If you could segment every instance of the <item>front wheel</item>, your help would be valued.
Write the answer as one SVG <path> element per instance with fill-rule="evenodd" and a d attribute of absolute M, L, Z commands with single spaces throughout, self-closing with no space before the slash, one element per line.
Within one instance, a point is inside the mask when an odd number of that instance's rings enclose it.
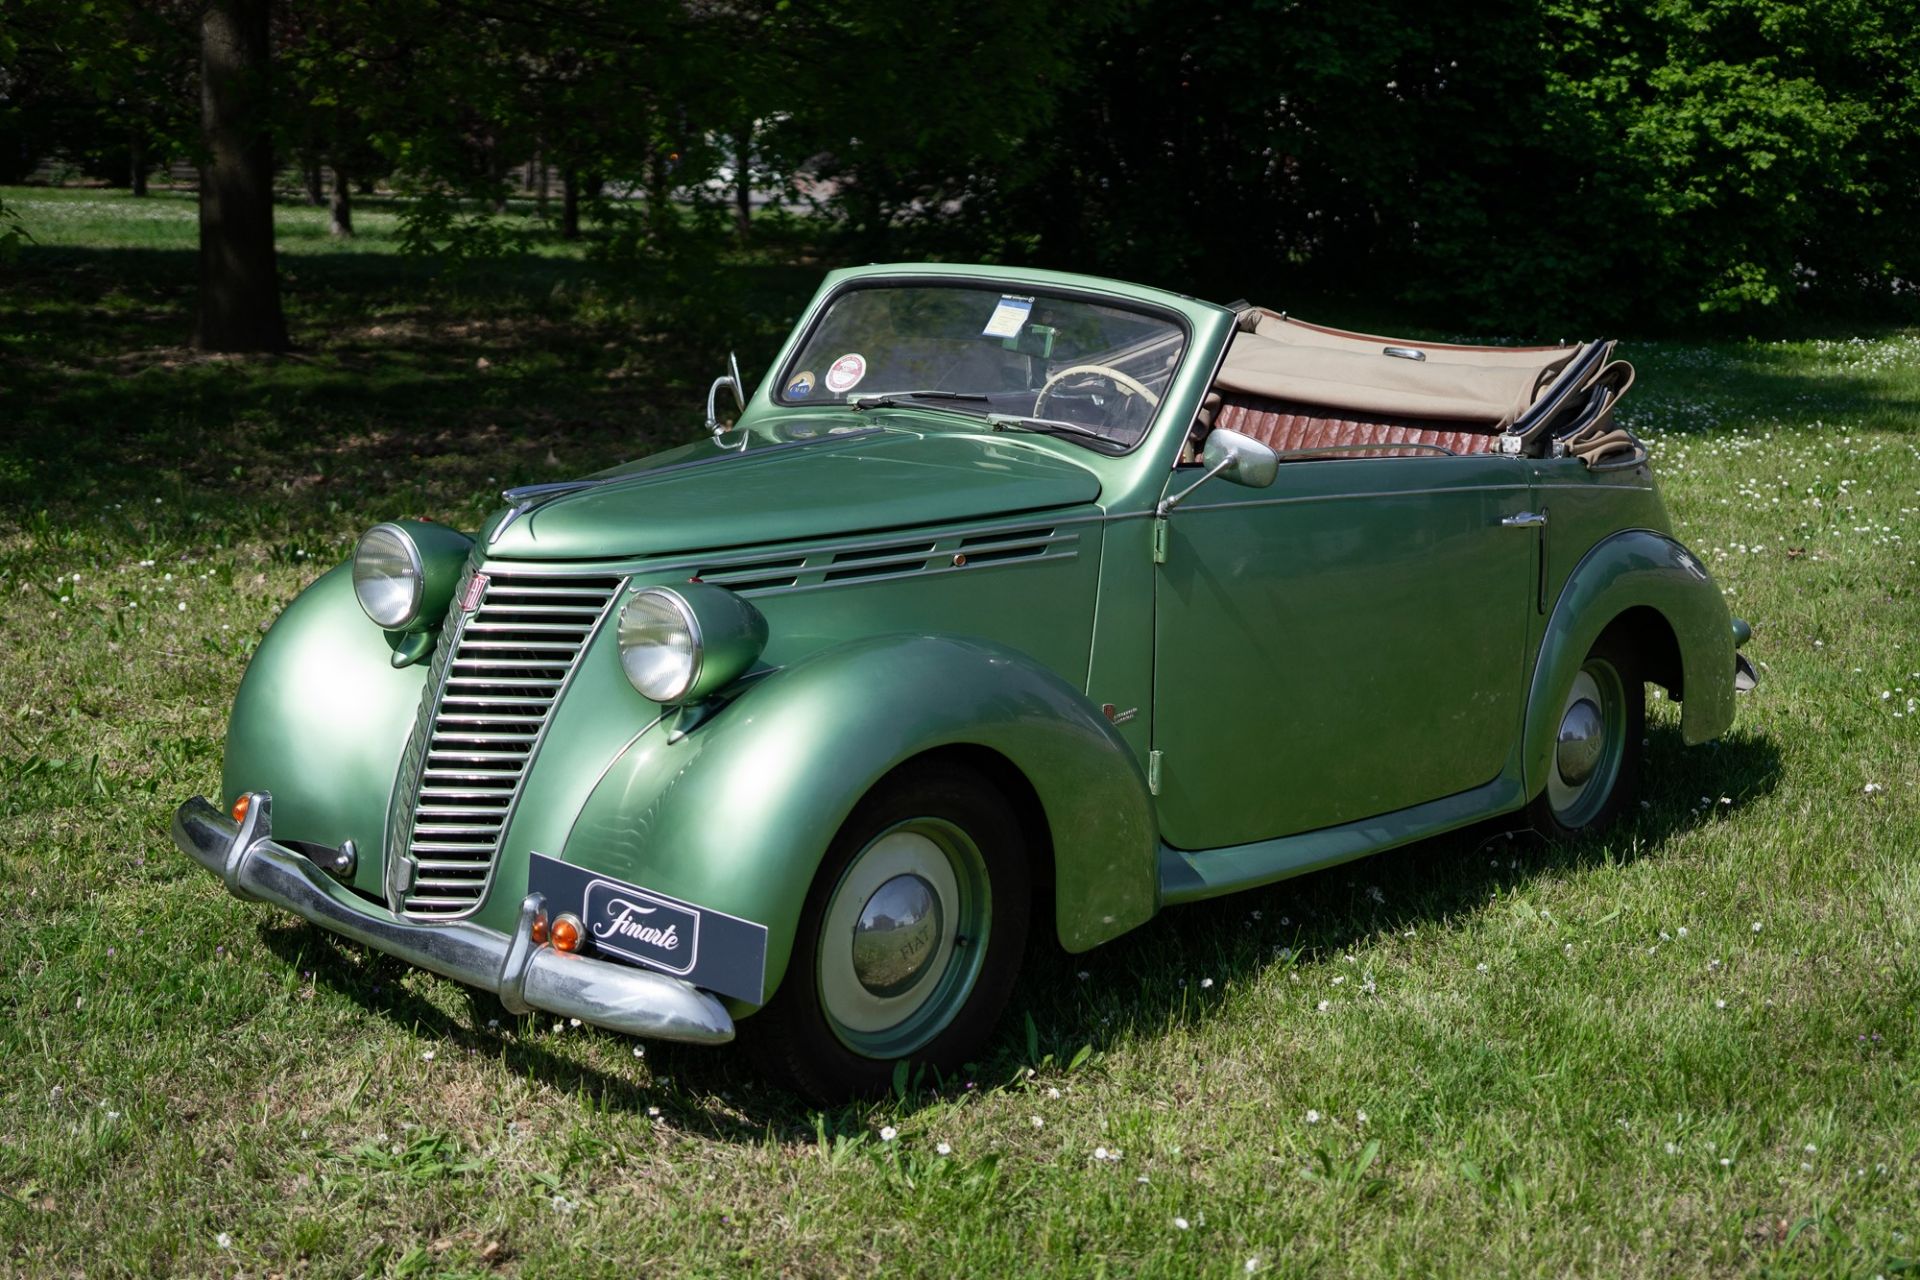
<path fill-rule="evenodd" d="M 1031 899 L 1026 841 L 1012 809 L 986 778 L 963 766 L 932 763 L 905 768 L 886 779 L 862 801 L 837 834 L 808 893 L 785 979 L 773 1002 L 743 1026 L 772 1078 L 819 1103 L 883 1091 L 903 1058 L 949 1072 L 976 1055 L 987 1040 L 1010 994 L 1026 941 Z"/>
<path fill-rule="evenodd" d="M 1594 645 L 1563 696 L 1545 788 L 1533 801 L 1529 814 L 1533 827 L 1549 837 L 1576 838 L 1597 833 L 1611 824 L 1631 803 L 1637 791 L 1645 731 L 1645 685 L 1636 654 L 1618 637 L 1603 635 Z"/>

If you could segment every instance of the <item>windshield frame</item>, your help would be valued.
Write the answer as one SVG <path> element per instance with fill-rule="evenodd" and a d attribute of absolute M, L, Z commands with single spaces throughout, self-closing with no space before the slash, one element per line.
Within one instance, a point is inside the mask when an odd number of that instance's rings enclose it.
<path fill-rule="evenodd" d="M 1095 304 L 1118 310 L 1129 311 L 1169 323 L 1179 330 L 1182 342 L 1179 360 L 1168 373 L 1169 387 L 1186 368 L 1195 348 L 1195 332 L 1187 316 L 1175 308 L 1114 292 L 1071 285 L 1043 284 L 1013 276 L 953 275 L 931 272 L 856 277 L 842 283 L 818 301 L 802 330 L 790 340 L 785 359 L 767 389 L 768 402 L 778 409 L 840 410 L 865 413 L 851 404 L 787 399 L 784 390 L 810 343 L 835 304 L 852 291 L 881 288 L 942 287 L 961 290 L 1013 292 Z M 1048 433 L 1049 438 L 1071 441 L 1078 447 L 1102 457 L 1119 458 L 1132 454 L 1156 437 L 1169 402 L 1164 398 L 1136 441 L 1124 445 L 1114 440 L 1112 448 L 1098 447 L 1102 441 L 1074 437 L 1066 433 Z M 977 416 L 982 432 L 995 430 L 985 413 L 974 415 L 968 410 L 956 408 L 953 412 Z M 900 410 L 915 412 L 920 406 L 902 405 Z"/>

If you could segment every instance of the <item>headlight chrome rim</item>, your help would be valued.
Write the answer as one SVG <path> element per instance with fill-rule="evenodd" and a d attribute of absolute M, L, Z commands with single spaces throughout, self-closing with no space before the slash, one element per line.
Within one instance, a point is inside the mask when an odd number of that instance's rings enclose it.
<path fill-rule="evenodd" d="M 425 594 L 426 574 L 423 556 L 417 542 L 403 527 L 391 522 L 383 522 L 368 529 L 356 543 L 351 572 L 356 600 L 371 621 L 387 630 L 404 630 L 419 619 Z M 368 579 L 363 577 L 363 567 L 369 553 L 369 544 L 376 538 L 386 539 L 404 555 L 410 587 L 404 610 L 382 616 L 368 600 Z M 384 581 L 391 583 L 402 581 L 397 575 L 387 573 Z"/>
<path fill-rule="evenodd" d="M 685 700 L 689 692 L 698 685 L 702 669 L 705 647 L 699 620 L 691 606 L 675 591 L 662 587 L 649 587 L 634 593 L 621 608 L 617 639 L 622 668 L 630 682 L 646 698 L 664 706 L 675 705 Z M 647 642 L 637 636 L 641 628 L 657 624 L 632 619 L 635 605 L 660 603 L 677 616 L 687 638 L 684 669 L 671 685 L 662 686 L 645 673 L 639 672 L 629 656 L 647 647 L 658 648 L 666 647 L 659 641 Z"/>

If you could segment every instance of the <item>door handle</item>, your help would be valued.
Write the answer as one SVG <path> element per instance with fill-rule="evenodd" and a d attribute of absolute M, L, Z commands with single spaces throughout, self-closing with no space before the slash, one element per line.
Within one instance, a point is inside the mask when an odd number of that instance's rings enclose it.
<path fill-rule="evenodd" d="M 1522 512 L 1502 518 L 1500 522 L 1503 527 L 1536 527 L 1545 526 L 1548 522 L 1548 515 L 1544 512 Z"/>

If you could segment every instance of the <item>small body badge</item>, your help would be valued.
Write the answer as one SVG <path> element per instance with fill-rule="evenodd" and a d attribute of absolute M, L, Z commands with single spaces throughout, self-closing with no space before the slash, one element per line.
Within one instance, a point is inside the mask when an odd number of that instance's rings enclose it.
<path fill-rule="evenodd" d="M 807 399 L 811 394 L 815 385 L 815 379 L 812 371 L 804 371 L 796 374 L 788 384 L 785 390 L 788 399 Z"/>
<path fill-rule="evenodd" d="M 863 356 L 857 353 L 848 353 L 835 360 L 825 376 L 825 386 L 831 393 L 839 394 L 847 391 L 860 384 L 867 371 L 867 365 Z"/>
<path fill-rule="evenodd" d="M 473 612 L 480 604 L 490 580 L 488 574 L 476 573 L 470 580 L 460 601 L 461 612 Z"/>

